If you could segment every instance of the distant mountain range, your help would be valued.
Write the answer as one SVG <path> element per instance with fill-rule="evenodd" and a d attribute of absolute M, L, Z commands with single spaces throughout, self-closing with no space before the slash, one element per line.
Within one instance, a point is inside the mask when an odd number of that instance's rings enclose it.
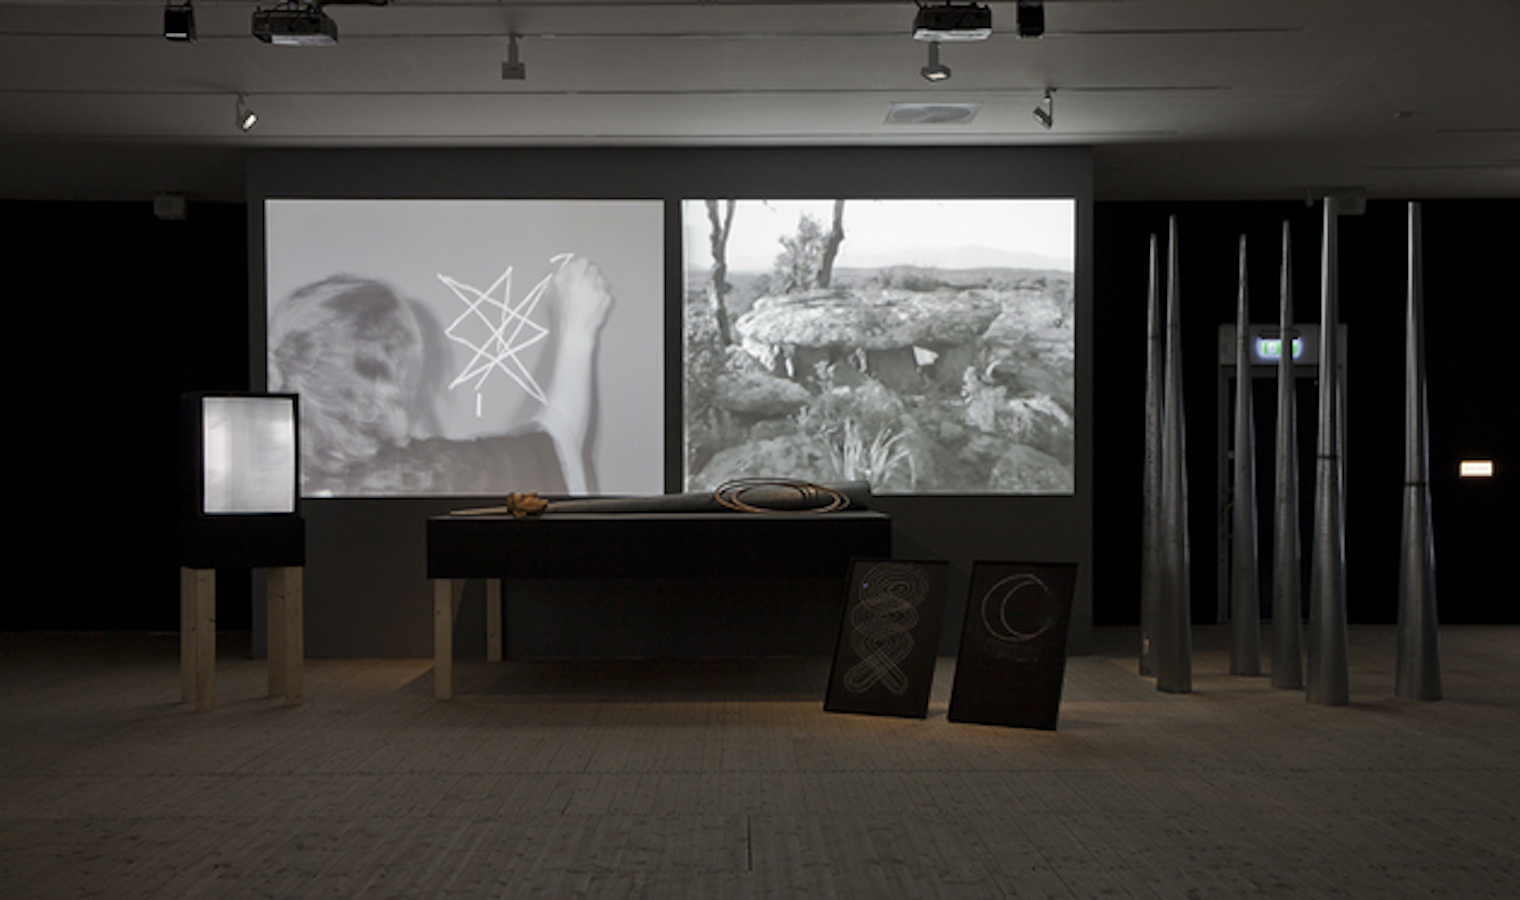
<path fill-rule="evenodd" d="M 906 265 L 952 269 L 997 268 L 1074 271 L 1074 262 L 1071 258 L 1064 259 L 1031 252 L 973 245 L 963 245 L 941 248 L 929 247 L 908 251 L 872 251 L 867 249 L 852 253 L 847 240 L 842 247 L 838 268 L 876 268 Z"/>

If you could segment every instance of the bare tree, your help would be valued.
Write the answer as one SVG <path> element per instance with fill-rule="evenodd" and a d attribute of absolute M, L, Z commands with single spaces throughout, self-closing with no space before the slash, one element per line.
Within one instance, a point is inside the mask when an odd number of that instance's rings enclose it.
<path fill-rule="evenodd" d="M 721 341 L 725 345 L 731 344 L 732 340 L 726 308 L 725 298 L 730 286 L 726 283 L 726 245 L 731 228 L 735 210 L 735 200 L 726 200 L 726 207 L 720 223 L 718 200 L 705 200 L 710 226 L 710 247 L 713 260 L 710 282 L 711 300 Z"/>
<path fill-rule="evenodd" d="M 835 199 L 833 209 L 832 226 L 830 232 L 826 235 L 817 274 L 816 285 L 821 288 L 828 288 L 831 281 L 834 262 L 838 252 L 839 246 L 844 238 L 843 220 L 844 199 Z"/>

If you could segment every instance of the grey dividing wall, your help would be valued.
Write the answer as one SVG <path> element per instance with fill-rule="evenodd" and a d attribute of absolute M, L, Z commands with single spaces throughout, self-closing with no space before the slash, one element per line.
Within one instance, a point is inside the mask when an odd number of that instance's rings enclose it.
<path fill-rule="evenodd" d="M 354 150 L 272 150 L 251 152 L 248 158 L 250 384 L 257 390 L 265 386 L 266 328 L 264 200 L 280 198 L 545 199 L 660 199 L 665 203 L 665 490 L 678 491 L 681 481 L 681 320 L 683 275 L 680 200 L 705 198 L 848 199 L 1071 197 L 1077 204 L 1076 312 L 1076 488 L 1070 496 L 880 495 L 875 506 L 893 516 L 894 555 L 903 559 L 948 559 L 951 570 L 941 653 L 955 652 L 972 564 L 977 560 L 1078 563 L 1078 586 L 1069 646 L 1076 653 L 1091 652 L 1093 613 L 1093 256 L 1092 152 L 1088 147 L 920 147 L 572 148 Z M 431 597 L 425 575 L 424 519 L 429 515 L 492 501 L 496 498 L 307 499 L 308 547 L 305 589 L 308 655 L 315 657 L 420 657 L 431 655 Z M 478 602 L 466 595 L 457 640 L 461 653 L 483 653 Z M 262 610 L 254 608 L 256 641 Z"/>

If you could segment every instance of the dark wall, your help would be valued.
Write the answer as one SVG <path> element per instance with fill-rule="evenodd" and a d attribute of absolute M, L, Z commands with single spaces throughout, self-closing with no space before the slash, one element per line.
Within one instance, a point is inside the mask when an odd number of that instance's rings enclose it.
<path fill-rule="evenodd" d="M 1178 216 L 1182 306 L 1194 621 L 1214 621 L 1217 604 L 1215 559 L 1217 328 L 1235 320 L 1238 235 L 1247 234 L 1251 321 L 1276 323 L 1282 221 L 1292 227 L 1296 318 L 1301 322 L 1319 322 L 1322 211 L 1299 203 L 1098 203 L 1095 210 L 1096 406 L 1096 624 L 1137 623 L 1138 602 L 1148 237 L 1156 232 L 1164 250 L 1168 215 Z M 1520 455 L 1515 396 L 1520 385 L 1509 349 L 1520 327 L 1513 258 L 1520 245 L 1520 204 L 1515 201 L 1432 201 L 1423 204 L 1431 480 L 1440 615 L 1443 622 L 1517 622 L 1520 614 L 1497 578 L 1503 560 L 1512 552 L 1516 504 L 1520 501 L 1514 462 Z M 1339 217 L 1341 321 L 1347 324 L 1346 554 L 1348 615 L 1353 622 L 1392 622 L 1396 615 L 1403 473 L 1404 317 L 1407 271 L 1407 203 L 1373 200 L 1362 215 Z M 1501 471 L 1489 482 L 1457 479 L 1459 458 L 1492 457 Z M 1299 440 L 1312 447 L 1316 422 L 1300 407 Z M 1274 428 L 1275 411 L 1258 402 L 1258 427 Z M 1271 455 L 1258 458 L 1258 480 L 1270 481 Z"/>
<path fill-rule="evenodd" d="M 6 297 L 18 314 L 10 334 L 15 404 L 10 442 L 23 448 L 10 514 L 22 524 L 12 552 L 22 574 L 0 605 L 0 629 L 171 630 L 177 628 L 174 496 L 179 392 L 194 389 L 243 389 L 247 386 L 247 211 L 243 205 L 191 203 L 187 221 L 158 222 L 149 203 L 0 203 L 0 225 L 6 226 Z M 1196 620 L 1211 621 L 1213 613 L 1215 330 L 1234 316 L 1236 239 L 1249 235 L 1253 320 L 1275 321 L 1278 241 L 1283 218 L 1293 222 L 1300 319 L 1317 321 L 1320 215 L 1300 203 L 1100 203 L 1095 205 L 1095 555 L 1094 602 L 1098 625 L 1137 621 L 1147 238 L 1179 215 L 1184 311 Z M 1516 375 L 1508 350 L 1520 328 L 1513 259 L 1520 246 L 1520 204 L 1515 201 L 1431 201 L 1424 206 L 1431 439 L 1439 602 L 1445 622 L 1516 622 L 1520 613 L 1498 581 L 1501 562 L 1512 552 L 1516 483 Z M 1404 295 L 1404 204 L 1373 201 L 1365 215 L 1340 219 L 1342 311 L 1350 330 L 1348 405 L 1348 601 L 1354 622 L 1389 622 L 1394 618 L 1402 448 L 1402 307 Z M 247 584 L 224 577 L 219 615 L 223 628 L 248 628 Z M 1457 458 L 1484 455 L 1499 460 L 1500 476 L 1487 483 L 1462 483 L 1454 476 Z"/>
<path fill-rule="evenodd" d="M 0 203 L 0 231 L 5 234 L 5 301 L 15 314 L 7 334 L 12 409 L 7 442 L 23 454 L 10 468 L 14 480 L 8 510 L 17 523 L 8 553 L 21 578 L 5 594 L 0 629 L 178 629 L 178 578 L 175 545 L 180 392 L 195 389 L 248 388 L 246 210 L 242 204 L 193 204 L 183 221 L 159 221 L 150 203 Z M 233 572 L 221 577 L 220 621 L 224 628 L 249 628 L 247 587 Z"/>

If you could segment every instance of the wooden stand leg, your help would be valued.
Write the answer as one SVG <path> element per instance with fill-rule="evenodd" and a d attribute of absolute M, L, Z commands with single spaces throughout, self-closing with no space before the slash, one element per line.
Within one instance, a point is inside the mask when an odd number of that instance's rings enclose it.
<path fill-rule="evenodd" d="M 183 701 L 195 703 L 197 711 L 205 711 L 214 708 L 215 630 L 215 569 L 181 569 L 181 687 Z"/>
<path fill-rule="evenodd" d="M 302 579 L 302 567 L 276 567 L 269 570 L 267 575 L 269 628 L 268 634 L 269 693 L 271 697 L 284 697 L 287 706 L 300 704 L 304 698 L 304 633 Z"/>
<path fill-rule="evenodd" d="M 180 591 L 180 641 L 182 702 L 193 703 L 196 698 L 195 663 L 196 657 L 195 629 L 196 623 L 196 600 L 198 589 L 198 570 L 181 566 Z"/>
<path fill-rule="evenodd" d="M 486 645 L 488 662 L 500 662 L 504 659 L 503 610 L 502 579 L 487 579 L 486 584 Z"/>
<path fill-rule="evenodd" d="M 286 586 L 286 633 L 285 638 L 287 671 L 286 682 L 286 705 L 297 705 L 304 701 L 304 617 L 303 566 L 285 568 Z"/>
<path fill-rule="evenodd" d="M 269 698 L 285 697 L 287 689 L 287 668 L 285 654 L 286 645 L 285 638 L 287 620 L 282 569 L 272 568 L 266 570 L 267 660 L 268 694 Z"/>
<path fill-rule="evenodd" d="M 451 699 L 453 686 L 452 671 L 453 654 L 452 645 L 454 618 L 454 579 L 433 579 L 434 608 L 435 697 L 439 699 Z"/>

